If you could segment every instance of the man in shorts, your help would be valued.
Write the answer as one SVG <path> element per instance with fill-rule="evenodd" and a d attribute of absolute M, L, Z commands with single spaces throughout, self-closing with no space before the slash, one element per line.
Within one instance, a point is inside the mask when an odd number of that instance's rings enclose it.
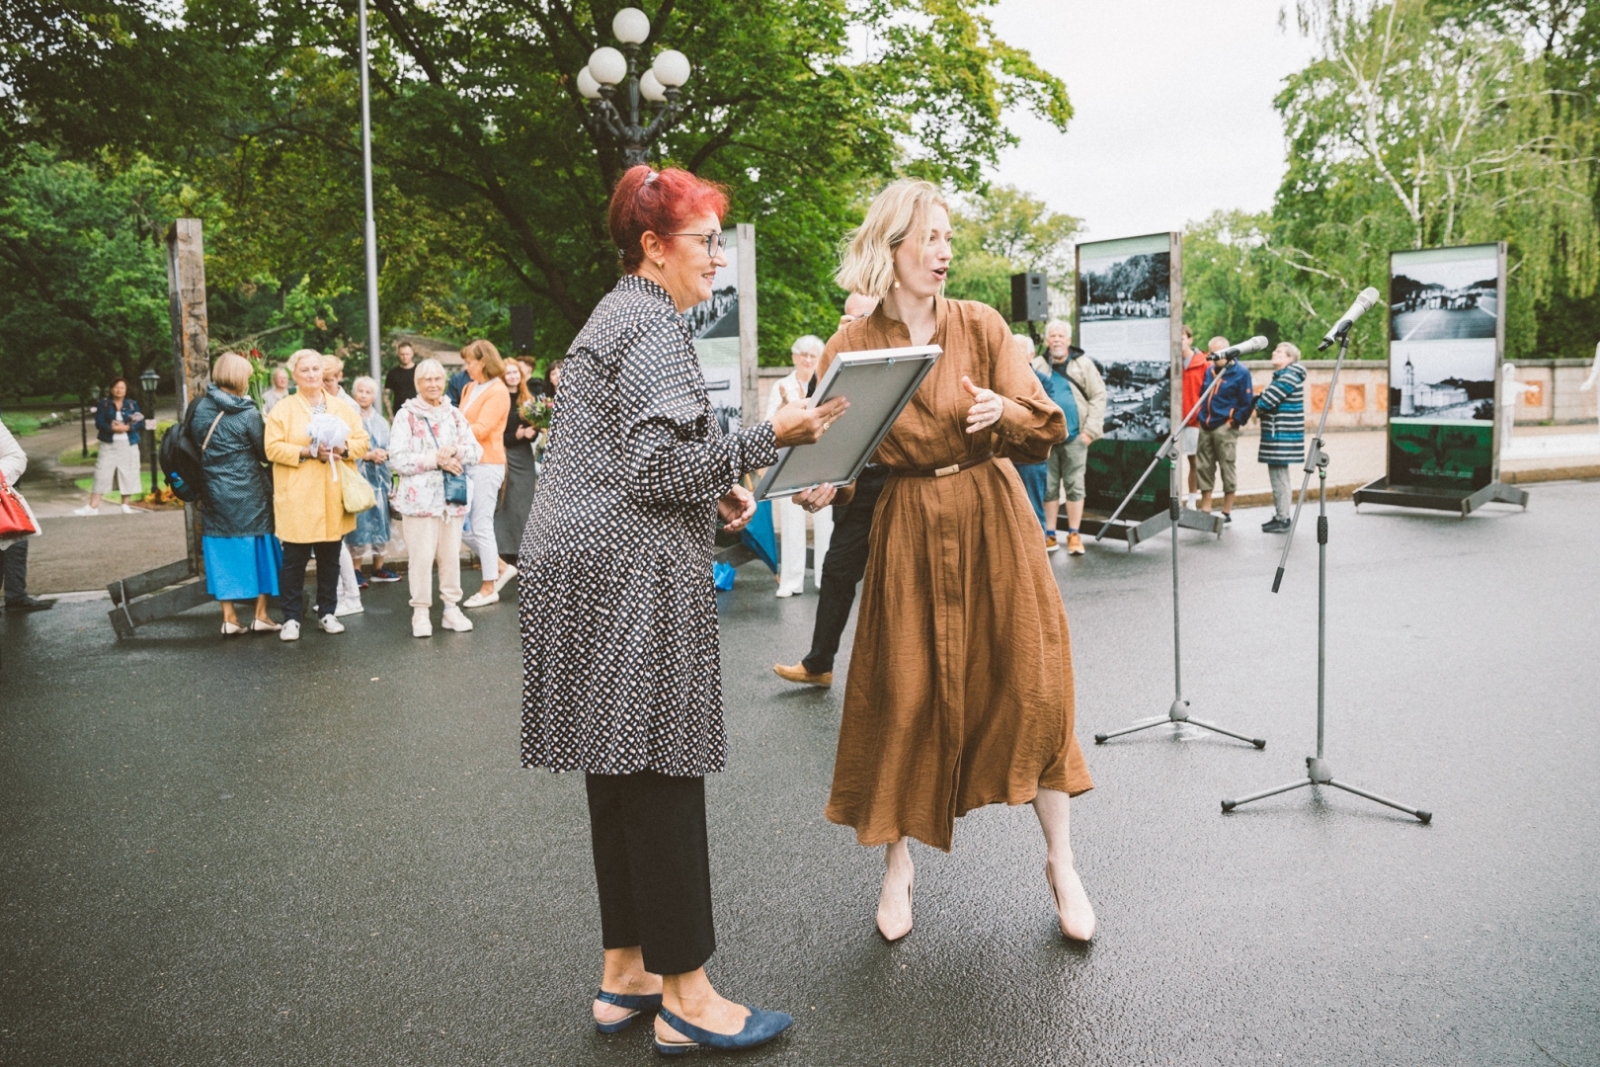
<path fill-rule="evenodd" d="M 1211 340 L 1208 370 L 1202 388 L 1202 394 L 1211 387 L 1213 379 L 1220 378 L 1220 382 L 1200 406 L 1198 416 L 1200 430 L 1196 458 L 1201 511 L 1210 513 L 1217 472 L 1220 470 L 1224 495 L 1222 506 L 1223 521 L 1231 523 L 1231 513 L 1237 490 L 1236 452 L 1240 429 L 1250 419 L 1254 405 L 1254 389 L 1250 371 L 1235 359 L 1221 359 L 1219 353 L 1229 345 L 1224 337 Z"/>
<path fill-rule="evenodd" d="M 1068 415 L 1069 439 L 1052 447 L 1046 470 L 1045 498 L 1046 550 L 1056 551 L 1058 505 L 1064 490 L 1068 520 L 1067 550 L 1069 555 L 1085 555 L 1079 528 L 1084 510 L 1086 461 L 1089 446 L 1102 436 L 1107 399 L 1104 381 L 1094 362 L 1085 357 L 1083 350 L 1071 345 L 1071 328 L 1065 321 L 1053 320 L 1046 325 L 1046 345 L 1051 373 L 1039 377 L 1051 399 Z"/>
<path fill-rule="evenodd" d="M 1183 325 L 1182 332 L 1184 355 L 1184 363 L 1182 373 L 1182 410 L 1186 415 L 1194 409 L 1201 395 L 1207 367 L 1207 353 L 1193 347 L 1193 332 L 1191 326 Z M 1199 436 L 1199 423 L 1197 413 L 1185 422 L 1180 439 L 1181 453 L 1187 457 L 1187 485 L 1190 498 L 1186 503 L 1192 503 L 1198 494 L 1198 478 L 1195 458 L 1197 453 Z"/>

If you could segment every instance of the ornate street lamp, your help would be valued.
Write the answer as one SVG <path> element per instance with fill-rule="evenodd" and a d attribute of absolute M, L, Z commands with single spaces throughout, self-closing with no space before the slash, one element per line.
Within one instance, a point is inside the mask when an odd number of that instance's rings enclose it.
<path fill-rule="evenodd" d="M 681 113 L 680 90 L 690 77 L 691 65 L 684 54 L 673 49 L 660 52 L 641 76 L 638 72 L 638 52 L 651 33 L 649 19 L 642 10 L 630 7 L 621 9 L 613 19 L 612 29 L 623 50 L 605 46 L 596 49 L 577 77 L 577 89 L 590 103 L 590 125 L 597 138 L 603 133 L 613 140 L 623 156 L 625 168 L 647 162 L 648 149 Z M 641 116 L 641 99 L 654 106 L 654 116 Z M 620 106 L 619 91 L 625 94 L 625 112 Z"/>

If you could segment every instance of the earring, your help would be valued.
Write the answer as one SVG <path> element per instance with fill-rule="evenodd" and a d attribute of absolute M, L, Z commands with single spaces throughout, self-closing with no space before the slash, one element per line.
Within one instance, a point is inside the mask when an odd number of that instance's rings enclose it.
<path fill-rule="evenodd" d="M 664 261 L 660 260 L 656 260 L 656 266 L 660 269 L 664 269 Z"/>
<path fill-rule="evenodd" d="M 898 280 L 894 280 L 892 286 L 893 289 L 901 289 L 901 284 Z"/>

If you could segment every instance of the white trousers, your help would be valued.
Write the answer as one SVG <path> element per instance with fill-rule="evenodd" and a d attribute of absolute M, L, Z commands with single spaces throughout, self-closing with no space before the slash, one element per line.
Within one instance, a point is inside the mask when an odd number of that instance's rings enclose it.
<path fill-rule="evenodd" d="M 342 604 L 351 602 L 360 603 L 360 590 L 351 553 L 348 544 L 341 539 L 340 552 L 340 575 L 338 589 L 338 602 Z"/>
<path fill-rule="evenodd" d="M 441 598 L 446 606 L 453 606 L 459 603 L 462 593 L 460 577 L 460 550 L 462 539 L 462 519 L 458 517 L 428 517 L 402 516 L 402 535 L 407 545 L 410 604 L 413 608 L 430 608 L 432 601 L 433 570 L 437 565 Z"/>
<path fill-rule="evenodd" d="M 803 593 L 807 542 L 806 533 L 808 513 L 789 498 L 782 498 L 777 503 L 777 507 L 781 544 L 779 593 L 784 596 Z M 822 569 L 833 529 L 832 508 L 826 507 L 812 515 L 814 548 L 813 583 L 819 586 Z"/>
<path fill-rule="evenodd" d="M 505 475 L 505 466 L 501 464 L 477 464 L 467 469 L 472 486 L 466 529 L 461 539 L 479 558 L 483 581 L 492 582 L 498 577 L 501 564 L 494 526 L 494 518 L 499 498 L 499 491 Z"/>

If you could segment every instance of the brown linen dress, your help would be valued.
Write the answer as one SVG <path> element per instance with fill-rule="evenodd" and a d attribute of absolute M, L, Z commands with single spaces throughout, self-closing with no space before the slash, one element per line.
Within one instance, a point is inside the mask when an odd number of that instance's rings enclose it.
<path fill-rule="evenodd" d="M 855 828 L 861 845 L 885 844 L 907 835 L 949 852 L 956 817 L 989 803 L 1023 804 L 1044 787 L 1078 795 L 1093 786 L 1074 732 L 1074 693 L 1067 618 L 1030 503 L 1010 458 L 1039 463 L 1065 435 L 1065 420 L 1030 368 L 1015 356 L 1006 324 L 994 309 L 976 302 L 937 300 L 934 338 L 944 352 L 873 457 L 892 472 L 877 506 L 849 674 L 827 819 Z M 907 326 L 886 316 L 881 307 L 870 316 L 845 326 L 827 343 L 817 373 L 824 373 L 837 353 L 911 345 Z M 1004 397 L 1004 415 L 990 430 L 975 435 L 964 432 L 972 397 L 959 384 L 963 374 Z M 941 477 L 908 477 L 894 472 L 929 471 L 979 458 L 993 450 L 995 459 Z"/>

